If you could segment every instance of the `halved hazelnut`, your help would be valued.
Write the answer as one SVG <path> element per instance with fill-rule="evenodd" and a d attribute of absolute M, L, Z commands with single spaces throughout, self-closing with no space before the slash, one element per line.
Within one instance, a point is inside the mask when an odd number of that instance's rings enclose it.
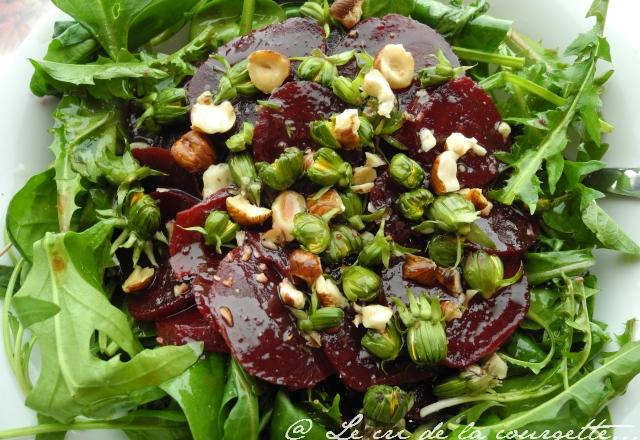
<path fill-rule="evenodd" d="M 362 7 L 364 0 L 336 0 L 330 7 L 330 16 L 341 23 L 345 28 L 350 29 L 356 25 L 360 20 L 362 16 Z"/>
<path fill-rule="evenodd" d="M 357 109 L 347 109 L 336 116 L 334 130 L 336 139 L 344 149 L 349 150 L 358 148 L 360 144 L 360 138 L 358 132 L 360 125 L 360 121 Z"/>
<path fill-rule="evenodd" d="M 222 163 L 209 166 L 203 175 L 203 188 L 202 192 L 203 198 L 207 198 L 222 189 L 230 185 L 233 181 L 231 176 L 229 167 L 227 163 Z"/>
<path fill-rule="evenodd" d="M 293 308 L 297 309 L 301 309 L 304 307 L 306 300 L 305 294 L 299 290 L 285 277 L 279 284 L 278 289 L 279 296 L 282 302 L 286 305 Z"/>
<path fill-rule="evenodd" d="M 404 279 L 416 282 L 426 287 L 431 287 L 435 285 L 437 281 L 436 274 L 438 268 L 435 262 L 430 259 L 425 257 L 408 254 L 406 257 L 402 270 Z"/>
<path fill-rule="evenodd" d="M 290 73 L 291 66 L 288 58 L 279 52 L 268 50 L 257 50 L 250 54 L 247 59 L 247 68 L 251 81 L 256 88 L 264 93 L 269 94 L 282 85 Z"/>
<path fill-rule="evenodd" d="M 209 134 L 224 133 L 232 129 L 235 124 L 236 119 L 236 115 L 234 107 L 229 101 L 225 101 L 217 105 L 215 104 L 211 93 L 207 91 L 203 93 L 198 97 L 197 101 L 192 107 L 190 115 L 191 121 L 191 128 L 198 131 Z"/>
<path fill-rule="evenodd" d="M 196 173 L 204 171 L 216 161 L 216 155 L 207 138 L 202 133 L 192 130 L 185 134 L 172 145 L 171 150 L 171 155 L 180 167 L 191 173 Z"/>
<path fill-rule="evenodd" d="M 488 216 L 492 210 L 493 204 L 485 197 L 480 188 L 466 188 L 459 191 L 460 194 L 466 199 L 472 202 L 476 210 L 480 211 L 480 215 L 484 216 Z"/>
<path fill-rule="evenodd" d="M 323 276 L 319 276 L 315 281 L 313 285 L 315 291 L 318 297 L 319 303 L 325 307 L 335 307 L 344 308 L 349 304 L 346 298 L 339 289 L 336 283 L 330 278 Z"/>
<path fill-rule="evenodd" d="M 460 184 L 457 178 L 457 159 L 460 157 L 453 151 L 445 151 L 437 156 L 434 162 L 431 174 L 431 183 L 433 188 L 438 195 L 450 192 L 460 190 Z"/>
<path fill-rule="evenodd" d="M 147 287 L 153 282 L 155 273 L 154 269 L 149 267 L 145 267 L 135 266 L 134 269 L 124 282 L 122 285 L 122 290 L 126 293 L 131 293 L 141 291 Z"/>
<path fill-rule="evenodd" d="M 309 212 L 315 215 L 322 216 L 332 211 L 336 214 L 340 214 L 345 211 L 345 207 L 339 194 L 335 189 L 330 189 L 317 198 L 313 196 L 309 196 L 306 201 Z"/>
<path fill-rule="evenodd" d="M 233 219 L 233 220 L 242 225 L 257 225 L 262 223 L 270 217 L 272 212 L 271 210 L 251 204 L 244 196 L 239 195 L 226 198 L 226 205 L 228 213 Z"/>
<path fill-rule="evenodd" d="M 445 149 L 454 152 L 460 157 L 466 154 L 470 149 L 475 154 L 479 156 L 484 156 L 488 152 L 480 145 L 475 137 L 469 138 L 458 132 L 454 132 L 445 140 Z"/>
<path fill-rule="evenodd" d="M 446 268 L 438 267 L 436 271 L 436 275 L 437 281 L 445 287 L 449 293 L 456 296 L 463 293 L 460 272 L 455 268 Z"/>
<path fill-rule="evenodd" d="M 388 118 L 391 116 L 391 112 L 394 108 L 396 100 L 395 96 L 388 82 L 379 70 L 372 68 L 365 76 L 362 86 L 363 91 L 369 95 L 378 99 L 378 104 L 377 113 L 382 116 Z"/>
<path fill-rule="evenodd" d="M 282 191 L 276 198 L 272 204 L 272 229 L 279 232 L 285 241 L 293 241 L 294 237 L 291 233 L 294 227 L 294 218 L 297 213 L 306 212 L 306 207 L 305 198 L 297 192 L 291 191 Z"/>
<path fill-rule="evenodd" d="M 321 261 L 319 256 L 301 249 L 296 249 L 289 255 L 290 272 L 292 276 L 304 280 L 308 285 L 312 285 L 323 273 Z"/>
<path fill-rule="evenodd" d="M 405 50 L 402 44 L 386 44 L 377 54 L 374 61 L 374 67 L 382 73 L 392 89 L 402 89 L 408 87 L 413 81 L 415 70 L 415 62 L 411 53 Z"/>

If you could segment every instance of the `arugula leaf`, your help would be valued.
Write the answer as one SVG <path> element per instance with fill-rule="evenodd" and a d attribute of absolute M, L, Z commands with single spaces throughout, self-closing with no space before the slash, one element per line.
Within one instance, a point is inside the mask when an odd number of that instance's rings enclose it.
<path fill-rule="evenodd" d="M 231 358 L 228 370 L 228 378 L 224 390 L 219 422 L 223 427 L 224 432 L 222 440 L 232 440 L 236 439 L 251 440 L 257 440 L 259 435 L 260 418 L 259 411 L 257 386 L 254 379 L 245 372 L 235 359 Z"/>
<path fill-rule="evenodd" d="M 200 2 L 200 0 L 182 0 L 178 2 L 174 0 L 154 0 L 132 20 L 129 36 L 129 47 L 135 48 L 139 47 L 148 42 L 155 45 L 166 39 L 182 28 L 187 18 L 191 16 L 191 12 Z"/>
<path fill-rule="evenodd" d="M 0 299 L 4 299 L 9 282 L 14 269 L 13 267 L 2 265 L 0 265 Z"/>
<path fill-rule="evenodd" d="M 559 251 L 548 252 L 532 253 L 525 254 L 525 266 L 528 282 L 533 285 L 540 284 L 549 280 L 562 278 L 563 275 L 570 276 L 580 275 L 584 274 L 587 270 L 595 265 L 595 261 L 590 249 L 583 249 L 579 250 Z"/>
<path fill-rule="evenodd" d="M 30 178 L 22 189 L 15 194 L 8 206 L 6 222 L 7 230 L 11 241 L 22 256 L 29 262 L 33 261 L 33 244 L 38 240 L 43 237 L 45 233 L 58 231 L 58 216 L 56 210 L 56 192 L 54 182 L 54 170 L 50 169 Z"/>
<path fill-rule="evenodd" d="M 188 420 L 192 435 L 194 440 L 208 440 L 222 437 L 222 427 L 219 415 L 225 383 L 226 359 L 222 354 L 209 354 L 206 358 L 202 359 L 179 376 L 165 383 L 160 387 L 166 392 L 181 406 Z"/>
<path fill-rule="evenodd" d="M 285 392 L 279 391 L 275 398 L 274 407 L 270 425 L 270 440 L 278 440 L 286 438 L 286 434 L 290 433 L 289 428 L 297 423 L 299 427 L 310 428 L 307 432 L 306 428 L 304 438 L 310 440 L 323 440 L 327 438 L 327 430 L 317 422 L 313 420 L 307 412 L 293 404 Z"/>
<path fill-rule="evenodd" d="M 409 16 L 413 11 L 415 6 L 416 0 L 365 0 L 362 5 L 362 18 L 377 17 L 381 17 L 388 14 L 394 13 Z"/>
<path fill-rule="evenodd" d="M 49 319 L 33 323 L 30 328 L 40 348 L 42 368 L 36 384 L 26 397 L 26 405 L 65 424 L 80 415 L 91 417 L 111 417 L 119 412 L 160 397 L 156 386 L 180 374 L 197 360 L 202 351 L 202 345 L 195 343 L 179 347 L 169 346 L 144 350 L 133 334 L 126 315 L 110 303 L 103 289 L 104 269 L 112 264 L 109 252 L 112 227 L 102 222 L 81 233 L 48 233 L 34 245 L 33 266 L 15 297 L 15 301 L 39 300 L 58 306 L 59 312 Z M 105 361 L 96 355 L 95 331 L 104 333 L 130 360 L 123 361 L 120 354 Z M 29 317 L 18 308 L 18 318 L 24 320 Z"/>
<path fill-rule="evenodd" d="M 627 236 L 615 222 L 603 209 L 599 207 L 595 201 L 591 201 L 582 212 L 582 219 L 584 223 L 596 236 L 603 247 L 633 255 L 640 255 L 640 246 Z"/>

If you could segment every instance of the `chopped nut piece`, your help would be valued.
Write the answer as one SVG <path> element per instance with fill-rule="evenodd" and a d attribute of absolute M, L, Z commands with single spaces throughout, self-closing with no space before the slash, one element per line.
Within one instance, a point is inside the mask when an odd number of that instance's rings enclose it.
<path fill-rule="evenodd" d="M 466 154 L 470 149 L 475 155 L 483 156 L 487 153 L 486 149 L 479 145 L 477 139 L 473 137 L 469 138 L 458 132 L 452 134 L 445 140 L 445 146 L 446 150 L 453 151 L 460 157 Z"/>
<path fill-rule="evenodd" d="M 360 184 L 373 182 L 377 178 L 377 174 L 375 169 L 371 167 L 365 166 L 359 166 L 361 167 L 356 167 L 353 171 L 352 184 L 355 185 L 360 185 Z"/>
<path fill-rule="evenodd" d="M 309 169 L 314 163 L 314 151 L 310 149 L 306 149 L 304 153 L 304 169 L 305 171 Z"/>
<path fill-rule="evenodd" d="M 365 153 L 365 162 L 364 166 L 368 167 L 375 168 L 386 165 L 386 162 L 378 155 L 374 153 L 366 152 Z"/>
<path fill-rule="evenodd" d="M 300 249 L 296 249 L 289 255 L 290 270 L 291 275 L 305 281 L 308 285 L 312 285 L 323 272 L 320 257 L 317 255 Z"/>
<path fill-rule="evenodd" d="M 233 279 L 231 275 L 229 277 L 223 280 L 222 284 L 226 286 L 227 287 L 231 287 L 233 284 Z"/>
<path fill-rule="evenodd" d="M 257 50 L 249 55 L 247 59 L 247 68 L 251 81 L 257 89 L 264 93 L 269 94 L 282 85 L 290 73 L 291 68 L 289 59 L 279 52 L 268 50 Z"/>
<path fill-rule="evenodd" d="M 459 271 L 455 268 L 446 268 L 438 267 L 436 273 L 436 277 L 439 283 L 443 285 L 447 290 L 451 294 L 456 296 L 462 294 L 461 276 Z"/>
<path fill-rule="evenodd" d="M 493 204 L 485 197 L 480 188 L 473 188 L 469 189 L 467 188 L 459 191 L 463 196 L 466 199 L 472 202 L 477 210 L 480 211 L 481 216 L 488 216 L 492 210 Z"/>
<path fill-rule="evenodd" d="M 322 216 L 332 211 L 336 214 L 342 214 L 346 209 L 338 192 L 334 189 L 330 189 L 316 199 L 312 196 L 307 197 L 306 201 L 309 212 L 315 215 Z"/>
<path fill-rule="evenodd" d="M 374 68 L 369 71 L 365 76 L 362 87 L 363 91 L 369 95 L 378 99 L 378 106 L 377 113 L 384 117 L 389 118 L 394 107 L 396 100 L 395 96 L 389 84 L 380 71 Z"/>
<path fill-rule="evenodd" d="M 436 275 L 438 267 L 431 259 L 425 257 L 408 254 L 403 265 L 403 277 L 404 279 L 416 282 L 426 287 L 430 287 L 435 285 L 437 281 Z"/>
<path fill-rule="evenodd" d="M 294 227 L 294 218 L 297 213 L 306 212 L 306 207 L 305 198 L 297 192 L 291 191 L 282 191 L 276 198 L 272 204 L 272 229 L 276 231 L 271 234 L 278 234 L 286 241 L 293 241 L 292 231 Z"/>
<path fill-rule="evenodd" d="M 228 163 L 221 163 L 209 166 L 203 175 L 203 198 L 207 198 L 222 189 L 230 185 L 233 181 L 230 173 Z"/>
<path fill-rule="evenodd" d="M 421 151 L 426 152 L 430 151 L 432 149 L 436 146 L 437 142 L 432 130 L 425 127 L 420 130 L 419 133 L 420 143 L 420 147 Z"/>
<path fill-rule="evenodd" d="M 380 332 L 384 332 L 387 324 L 393 315 L 393 310 L 389 307 L 384 306 L 377 304 L 360 307 L 356 307 L 357 315 L 353 323 L 357 326 L 361 324 L 366 328 L 376 330 Z"/>
<path fill-rule="evenodd" d="M 284 304 L 288 306 L 296 309 L 300 309 L 304 308 L 306 302 L 306 298 L 304 293 L 299 290 L 285 277 L 280 283 L 278 287 L 278 291 L 280 299 Z"/>
<path fill-rule="evenodd" d="M 229 101 L 225 101 L 217 105 L 214 104 L 212 96 L 210 92 L 205 92 L 198 97 L 196 104 L 192 106 L 190 117 L 191 119 L 191 128 L 198 131 L 209 134 L 224 133 L 232 129 L 235 124 L 236 119 L 236 115 L 234 107 Z"/>
<path fill-rule="evenodd" d="M 337 285 L 331 278 L 323 276 L 319 276 L 315 281 L 313 285 L 319 301 L 324 307 L 337 307 L 344 308 L 349 304 L 346 298 L 339 289 Z"/>
<path fill-rule="evenodd" d="M 357 109 L 347 109 L 336 116 L 334 130 L 336 139 L 340 144 L 343 147 L 348 150 L 359 148 L 360 142 L 360 138 L 358 132 L 360 125 L 360 121 Z"/>
<path fill-rule="evenodd" d="M 407 87 L 412 83 L 415 71 L 415 62 L 411 53 L 405 50 L 402 44 L 386 44 L 377 54 L 374 61 L 374 67 L 382 73 L 392 89 L 402 89 Z"/>
<path fill-rule="evenodd" d="M 215 162 L 216 158 L 215 152 L 206 137 L 197 131 L 191 130 L 185 134 L 172 145 L 171 150 L 171 155 L 180 167 L 191 173 L 196 173 L 204 171 Z"/>
<path fill-rule="evenodd" d="M 254 276 L 256 280 L 257 281 L 263 284 L 265 284 L 269 281 L 268 280 L 267 276 L 263 273 L 257 273 L 259 274 L 255 274 Z"/>
<path fill-rule="evenodd" d="M 221 307 L 219 310 L 220 315 L 228 326 L 232 327 L 234 323 L 233 316 L 229 308 L 225 307 Z"/>
<path fill-rule="evenodd" d="M 460 190 L 460 184 L 457 178 L 457 160 L 459 157 L 457 153 L 453 151 L 445 151 L 437 156 L 434 162 L 431 174 L 431 183 L 433 188 L 437 194 L 441 195 L 450 192 Z"/>
<path fill-rule="evenodd" d="M 144 289 L 150 285 L 154 278 L 155 272 L 154 268 L 135 266 L 133 270 L 122 285 L 122 288 L 125 293 L 131 293 L 140 291 Z"/>
<path fill-rule="evenodd" d="M 464 310 L 464 306 L 456 301 L 451 301 L 447 300 L 445 301 L 441 301 L 440 305 L 442 313 L 444 318 L 446 322 L 462 317 Z"/>
<path fill-rule="evenodd" d="M 507 141 L 511 133 L 511 128 L 509 124 L 503 121 L 501 121 L 498 125 L 497 130 L 502 136 L 505 141 Z"/>
<path fill-rule="evenodd" d="M 181 283 L 179 284 L 174 286 L 173 290 L 175 297 L 179 297 L 185 294 L 189 289 L 189 285 L 186 283 Z"/>
<path fill-rule="evenodd" d="M 254 225 L 261 224 L 271 216 L 271 210 L 251 204 L 243 195 L 237 195 L 232 197 L 228 197 L 226 200 L 226 205 L 229 215 L 238 223 L 242 225 Z"/>
<path fill-rule="evenodd" d="M 364 183 L 359 185 L 355 185 L 350 188 L 354 193 L 361 194 L 368 194 L 374 187 L 374 183 L 372 182 L 368 182 L 370 183 Z"/>
<path fill-rule="evenodd" d="M 356 25 L 360 21 L 362 14 L 362 5 L 365 0 L 336 0 L 330 7 L 330 16 L 341 23 L 345 28 L 350 29 Z"/>

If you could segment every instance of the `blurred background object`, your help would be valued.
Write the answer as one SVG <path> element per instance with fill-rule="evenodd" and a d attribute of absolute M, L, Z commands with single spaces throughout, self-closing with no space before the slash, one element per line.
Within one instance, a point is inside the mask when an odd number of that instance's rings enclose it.
<path fill-rule="evenodd" d="M 10 53 L 17 48 L 26 37 L 39 18 L 49 9 L 50 4 L 49 0 L 0 0 L 0 56 Z"/>

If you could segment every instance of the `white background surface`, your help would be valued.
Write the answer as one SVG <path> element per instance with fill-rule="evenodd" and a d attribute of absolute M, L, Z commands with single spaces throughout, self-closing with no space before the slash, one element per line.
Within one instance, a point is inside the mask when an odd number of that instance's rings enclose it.
<path fill-rule="evenodd" d="M 47 149 L 50 141 L 51 111 L 56 103 L 51 99 L 40 99 L 31 95 L 28 86 L 32 70 L 27 57 L 42 58 L 49 40 L 55 15 L 52 10 L 39 24 L 15 54 L 0 60 L 0 131 L 2 135 L 0 147 L 0 225 L 4 231 L 4 214 L 11 195 L 21 187 L 28 177 L 46 167 L 52 158 Z M 637 20 L 640 15 L 640 3 L 635 0 L 611 0 L 607 29 L 607 36 L 611 44 L 616 73 L 608 84 L 604 99 L 605 105 L 605 119 L 616 126 L 616 131 L 607 138 L 612 150 L 605 158 L 610 166 L 629 167 L 640 167 L 640 31 Z M 583 18 L 591 0 L 492 0 L 494 15 L 514 19 L 516 28 L 533 37 L 543 40 L 548 47 L 564 47 L 580 32 L 588 29 L 591 23 Z M 610 331 L 619 332 L 627 319 L 640 316 L 640 261 L 624 257 L 608 251 L 597 251 L 598 263 L 595 271 L 600 280 L 601 293 L 598 298 L 596 317 L 610 324 Z M 23 400 L 10 372 L 2 350 L 0 356 L 0 430 L 34 424 L 35 418 L 31 411 L 23 407 Z M 625 395 L 619 398 L 611 405 L 615 423 L 637 426 L 617 430 L 618 438 L 640 438 L 640 380 L 636 378 Z M 606 199 L 601 204 L 636 241 L 640 242 L 640 200 Z M 68 435 L 68 439 L 117 439 L 124 438 L 121 434 L 112 432 L 86 432 Z"/>

